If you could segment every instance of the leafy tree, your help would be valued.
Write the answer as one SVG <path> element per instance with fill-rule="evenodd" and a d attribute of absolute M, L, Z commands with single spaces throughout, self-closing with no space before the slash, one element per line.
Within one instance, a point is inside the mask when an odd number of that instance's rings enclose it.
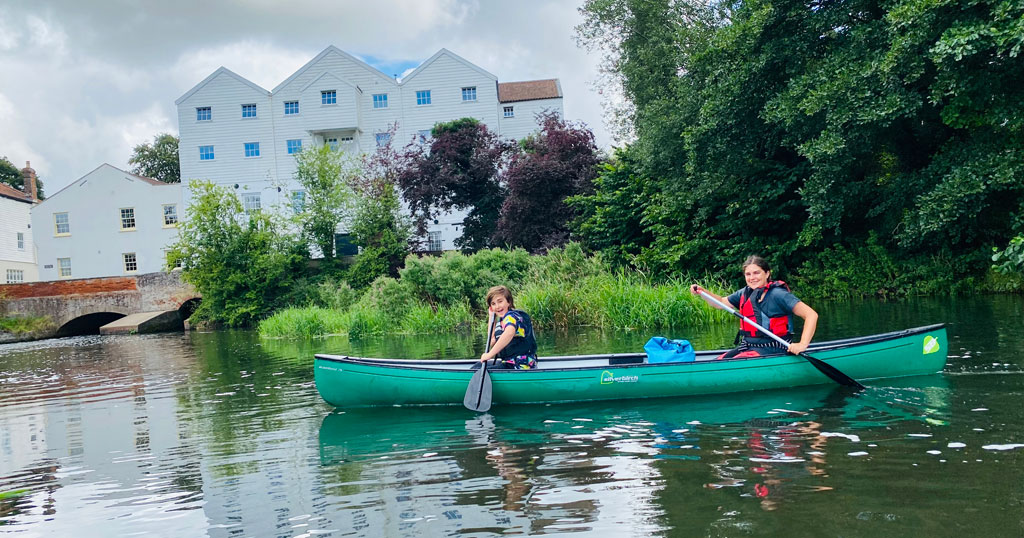
<path fill-rule="evenodd" d="M 131 165 L 131 172 L 147 177 L 153 178 L 166 183 L 177 183 L 181 181 L 180 175 L 179 152 L 179 138 L 171 134 L 163 133 L 154 137 L 153 144 L 144 143 L 137 145 L 133 148 L 132 155 L 127 162 Z"/>
<path fill-rule="evenodd" d="M 327 144 L 318 147 L 304 149 L 296 155 L 296 169 L 294 177 L 305 191 L 301 212 L 297 216 L 305 238 L 317 247 L 325 259 L 329 261 L 335 257 L 335 235 L 339 225 L 350 215 L 354 196 L 349 183 L 351 179 L 357 172 L 358 165 L 345 157 L 343 153 L 332 149 Z"/>
<path fill-rule="evenodd" d="M 499 217 L 505 191 L 498 178 L 507 155 L 514 147 L 513 143 L 501 139 L 489 131 L 485 125 L 472 118 L 464 118 L 434 125 L 429 146 L 412 144 L 406 148 L 404 158 L 408 164 L 397 177 L 397 184 L 405 201 L 416 219 L 417 233 L 422 236 L 426 231 L 426 222 L 438 212 L 455 209 L 469 211 L 464 223 L 462 238 L 456 240 L 456 246 L 468 250 L 477 250 L 491 245 L 493 228 Z"/>
<path fill-rule="evenodd" d="M 652 200 L 658 196 L 654 183 L 639 173 L 635 146 L 617 150 L 610 161 L 602 164 L 594 183 L 594 193 L 572 196 L 565 201 L 577 210 L 577 216 L 570 226 L 574 237 L 586 248 L 592 251 L 601 251 L 607 261 L 620 266 L 633 263 L 636 257 L 652 240 L 652 233 L 645 225 L 645 213 Z"/>
<path fill-rule="evenodd" d="M 878 248 L 909 261 L 930 253 L 965 261 L 962 271 L 986 270 L 991 247 L 1006 245 L 1014 215 L 1024 214 L 1024 161 L 1020 148 L 1024 147 L 1024 66 L 1021 62 L 1024 5 L 1006 0 L 964 2 L 923 0 L 811 2 L 792 0 L 745 0 L 727 4 L 666 0 L 590 0 L 584 4 L 579 36 L 584 45 L 605 50 L 607 66 L 631 103 L 637 172 L 664 194 L 651 197 L 641 222 L 651 240 L 633 260 L 662 272 L 724 270 L 748 253 L 759 252 L 793 268 L 838 244 L 861 245 L 874 236 Z"/>
<path fill-rule="evenodd" d="M 4 183 L 24 192 L 27 192 L 24 186 L 24 180 L 20 170 L 5 157 L 0 157 L 0 183 Z M 37 176 L 36 182 L 37 190 L 37 197 L 41 200 L 45 198 L 43 183 Z"/>
<path fill-rule="evenodd" d="M 350 228 L 355 243 L 362 249 L 348 273 L 348 280 L 356 289 L 367 286 L 380 276 L 396 277 L 410 249 L 412 225 L 402 211 L 400 200 L 396 188 L 396 181 L 405 166 L 402 155 L 393 148 L 392 141 L 397 126 L 392 126 L 388 132 L 387 142 L 379 145 L 373 153 L 364 156 L 361 174 L 355 177 L 354 185 L 357 198 L 355 215 Z"/>
<path fill-rule="evenodd" d="M 286 226 L 271 212 L 256 211 L 245 216 L 241 203 L 234 193 L 225 188 L 206 181 L 190 182 L 193 203 L 187 210 L 187 218 L 179 222 L 179 240 L 168 253 L 168 265 L 181 264 L 184 279 L 195 287 L 203 297 L 202 303 L 193 314 L 193 318 L 233 326 L 249 326 L 266 317 L 283 303 L 296 275 L 300 274 L 308 253 L 301 241 L 286 232 Z"/>
<path fill-rule="evenodd" d="M 521 142 L 522 152 L 513 156 L 503 177 L 509 191 L 503 203 L 495 234 L 497 242 L 534 252 L 564 245 L 568 242 L 568 223 L 574 216 L 573 209 L 564 202 L 569 196 L 591 193 L 601 157 L 594 141 L 594 135 L 585 125 L 565 122 L 555 113 L 543 113 L 538 118 L 542 129 Z"/>

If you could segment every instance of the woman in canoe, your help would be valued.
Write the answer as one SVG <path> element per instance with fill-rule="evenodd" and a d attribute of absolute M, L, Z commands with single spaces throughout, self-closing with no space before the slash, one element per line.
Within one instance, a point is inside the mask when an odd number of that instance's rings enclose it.
<path fill-rule="evenodd" d="M 713 293 L 696 284 L 691 285 L 692 294 L 705 293 L 721 302 L 727 301 L 743 315 L 790 343 L 786 348 L 747 323 L 742 321 L 737 339 L 739 346 L 718 358 L 750 357 L 777 353 L 781 348 L 796 355 L 806 350 L 812 339 L 816 329 L 818 313 L 791 293 L 784 282 L 770 280 L 770 267 L 764 259 L 758 256 L 751 256 L 744 262 L 743 271 L 747 286 L 724 298 Z M 793 327 L 791 318 L 795 314 L 804 320 L 800 341 L 793 343 Z"/>
<path fill-rule="evenodd" d="M 515 309 L 512 294 L 506 286 L 496 286 L 489 289 L 486 298 L 490 315 L 495 316 L 498 320 L 490 337 L 490 350 L 481 356 L 480 362 L 485 362 L 496 358 L 501 359 L 497 367 L 508 369 L 531 369 L 537 366 L 536 351 L 537 347 L 530 318 L 525 312 Z"/>

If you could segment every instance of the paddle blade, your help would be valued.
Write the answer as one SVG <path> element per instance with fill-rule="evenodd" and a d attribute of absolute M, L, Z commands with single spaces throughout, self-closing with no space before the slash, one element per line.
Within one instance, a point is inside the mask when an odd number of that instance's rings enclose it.
<path fill-rule="evenodd" d="M 800 353 L 800 356 L 806 359 L 816 368 L 827 376 L 841 385 L 854 388 L 860 390 L 865 388 L 862 384 L 829 364 L 819 359 L 813 357 L 805 353 Z"/>
<path fill-rule="evenodd" d="M 486 363 L 482 363 L 481 368 L 476 371 L 472 377 L 468 386 L 464 399 L 464 406 L 469 409 L 480 412 L 484 412 L 490 409 L 491 405 L 491 380 L 486 367 Z"/>

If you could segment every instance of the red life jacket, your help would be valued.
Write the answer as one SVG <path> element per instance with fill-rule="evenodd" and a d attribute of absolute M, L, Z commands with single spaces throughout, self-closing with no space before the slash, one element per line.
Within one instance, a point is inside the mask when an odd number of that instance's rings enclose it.
<path fill-rule="evenodd" d="M 789 315 L 768 318 L 770 322 L 766 325 L 756 318 L 754 302 L 750 296 L 757 294 L 759 302 L 772 288 L 783 288 L 787 291 L 791 291 L 784 281 L 769 281 L 764 287 L 741 294 L 739 312 L 746 318 L 759 324 L 778 336 L 785 338 L 789 335 L 790 319 Z M 745 337 L 756 338 L 768 338 L 752 325 L 745 321 L 741 321 L 740 333 Z"/>

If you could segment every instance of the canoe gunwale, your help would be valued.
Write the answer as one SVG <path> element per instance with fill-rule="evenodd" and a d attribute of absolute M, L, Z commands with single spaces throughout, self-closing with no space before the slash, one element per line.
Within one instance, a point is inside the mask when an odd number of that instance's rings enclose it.
<path fill-rule="evenodd" d="M 467 369 L 478 361 L 474 359 L 436 360 L 395 359 L 356 357 L 326 354 L 315 354 L 315 360 L 408 370 L 444 372 L 461 371 L 457 366 L 463 366 Z M 698 360 L 689 362 L 650 363 L 643 361 L 614 364 L 555 367 L 549 367 L 527 370 L 501 370 L 502 373 L 528 374 L 532 372 L 544 372 L 602 370 L 610 367 L 619 368 L 652 368 L 656 367 L 706 364 L 712 362 L 719 365 L 731 362 L 745 362 L 769 359 L 775 359 L 788 354 L 782 353 L 750 358 L 712 359 L 727 350 L 707 350 L 697 352 Z M 817 353 L 837 350 L 894 340 L 943 329 L 946 323 L 930 325 L 873 335 L 843 339 L 812 344 L 808 349 L 807 353 Z M 582 362 L 586 360 L 601 360 L 619 358 L 629 359 L 646 357 L 646 353 L 615 353 L 615 354 L 581 355 L 540 357 L 546 366 L 554 362 Z"/>

